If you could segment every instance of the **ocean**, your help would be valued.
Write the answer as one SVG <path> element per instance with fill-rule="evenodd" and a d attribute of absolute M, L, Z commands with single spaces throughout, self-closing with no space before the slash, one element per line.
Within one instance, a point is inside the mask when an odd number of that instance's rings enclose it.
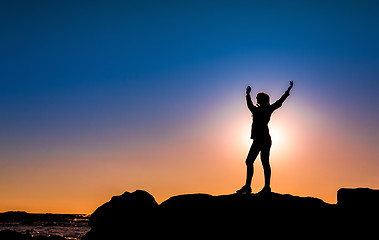
<path fill-rule="evenodd" d="M 88 225 L 89 215 L 79 214 L 34 214 L 23 212 L 8 212 L 4 213 L 0 213 L 0 231 L 6 230 L 10 230 L 22 233 L 28 233 L 34 236 L 43 236 L 58 235 L 66 238 L 67 239 L 79 239 L 87 233 L 91 229 Z"/>

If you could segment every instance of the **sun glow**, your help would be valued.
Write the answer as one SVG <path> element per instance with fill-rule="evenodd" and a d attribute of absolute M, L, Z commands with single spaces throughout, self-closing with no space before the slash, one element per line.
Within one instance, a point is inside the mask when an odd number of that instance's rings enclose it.
<path fill-rule="evenodd" d="M 279 127 L 275 125 L 271 125 L 273 126 L 270 126 L 270 133 L 272 141 L 275 145 L 282 146 L 285 141 L 283 141 L 283 134 L 284 136 L 283 130 Z"/>
<path fill-rule="evenodd" d="M 270 131 L 270 133 L 272 141 L 272 145 L 271 152 L 276 155 L 286 155 L 290 146 L 289 145 L 290 139 L 289 141 L 290 136 L 284 127 L 281 126 L 274 123 L 273 123 L 269 125 Z"/>

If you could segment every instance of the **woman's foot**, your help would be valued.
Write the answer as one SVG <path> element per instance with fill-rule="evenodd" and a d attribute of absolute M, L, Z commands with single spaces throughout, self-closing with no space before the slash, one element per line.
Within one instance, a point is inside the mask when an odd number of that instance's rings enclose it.
<path fill-rule="evenodd" d="M 271 188 L 269 186 L 265 186 L 258 194 L 267 194 L 271 193 Z"/>
<path fill-rule="evenodd" d="M 244 186 L 240 189 L 235 192 L 238 194 L 249 194 L 253 191 L 252 190 L 250 186 L 246 186 L 246 185 Z"/>

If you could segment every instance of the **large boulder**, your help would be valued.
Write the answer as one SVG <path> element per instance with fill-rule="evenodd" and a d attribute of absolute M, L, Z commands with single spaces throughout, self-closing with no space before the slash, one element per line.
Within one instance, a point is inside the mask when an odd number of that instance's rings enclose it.
<path fill-rule="evenodd" d="M 337 206 L 346 210 L 361 211 L 369 213 L 369 212 L 377 214 L 379 209 L 379 190 L 376 190 L 368 188 L 340 188 L 337 193 Z"/>
<path fill-rule="evenodd" d="M 336 208 L 338 212 L 338 221 L 337 225 L 347 233 L 351 236 L 359 236 L 360 239 L 367 239 L 371 238 L 377 234 L 377 228 L 379 223 L 378 219 L 379 213 L 379 190 L 377 190 L 366 188 L 340 188 L 337 193 L 337 201 Z"/>
<path fill-rule="evenodd" d="M 133 193 L 127 192 L 119 196 L 112 197 L 110 201 L 97 208 L 91 216 L 89 220 L 89 224 L 92 230 L 84 236 L 83 239 L 112 239 L 121 238 L 126 239 L 129 237 L 140 235 L 142 229 L 148 228 L 155 225 L 155 216 L 158 205 L 153 196 L 147 192 L 142 190 L 137 190 Z"/>

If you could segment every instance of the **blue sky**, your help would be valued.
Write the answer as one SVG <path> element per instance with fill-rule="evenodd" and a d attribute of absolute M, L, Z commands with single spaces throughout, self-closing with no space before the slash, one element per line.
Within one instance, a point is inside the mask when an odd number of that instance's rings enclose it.
<path fill-rule="evenodd" d="M 233 85 L 233 81 L 213 78 L 213 74 L 243 73 L 249 76 L 252 72 L 288 74 L 285 80 L 298 80 L 300 84 L 315 86 L 315 98 L 320 96 L 328 101 L 343 101 L 347 98 L 355 98 L 354 102 L 376 101 L 378 55 L 378 7 L 374 1 L 291 1 L 287 2 L 277 1 L 270 2 L 260 1 L 193 1 L 189 2 L 163 1 L 92 2 L 78 1 L 53 2 L 45 1 L 11 1 L 2 3 L 3 36 L 1 42 L 1 96 L 6 119 L 10 124 L 31 125 L 42 122 L 47 125 L 57 123 L 52 128 L 73 124 L 79 127 L 86 118 L 102 118 L 106 115 L 117 115 L 122 119 L 123 112 L 143 112 L 147 107 L 152 115 L 165 114 L 167 100 L 170 104 L 178 98 L 189 105 L 183 105 L 186 109 L 197 108 L 206 101 L 202 96 L 215 94 L 213 89 L 226 89 Z M 297 72 L 305 72 L 315 79 L 292 79 Z M 148 106 L 153 97 L 153 103 L 160 105 L 159 110 Z M 324 89 L 333 89 L 334 93 L 327 93 L 323 96 Z M 247 78 L 243 80 L 250 83 L 258 80 Z M 78 116 L 75 121 L 63 116 Z M 2 124 L 4 130 L 9 128 L 9 124 Z M 209 79 L 201 78 L 209 72 Z M 359 82 L 362 88 L 356 87 Z"/>

